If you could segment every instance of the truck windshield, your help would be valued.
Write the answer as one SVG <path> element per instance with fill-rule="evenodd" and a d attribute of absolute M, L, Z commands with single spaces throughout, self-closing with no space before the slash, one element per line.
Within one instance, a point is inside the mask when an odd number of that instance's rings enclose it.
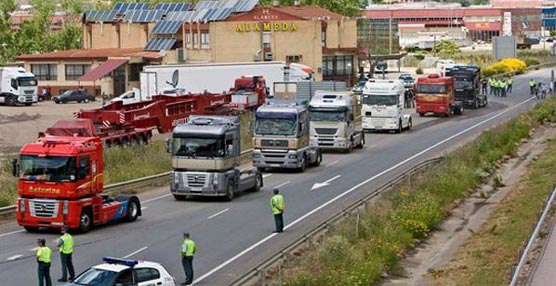
<path fill-rule="evenodd" d="M 310 120 L 313 121 L 332 121 L 336 122 L 338 121 L 342 121 L 342 122 L 346 120 L 346 113 L 342 111 L 311 111 L 310 116 Z"/>
<path fill-rule="evenodd" d="M 17 79 L 18 83 L 18 86 L 22 87 L 33 86 L 37 86 L 37 80 L 33 77 L 21 77 Z"/>
<path fill-rule="evenodd" d="M 181 137 L 173 137 L 173 150 L 172 154 L 175 156 L 198 157 L 218 158 L 222 158 L 225 154 L 224 141 L 222 138 L 217 138 Z"/>
<path fill-rule="evenodd" d="M 27 155 L 22 155 L 20 158 L 20 178 L 25 180 L 48 181 L 55 182 L 74 181 L 76 177 L 76 162 L 74 157 L 68 157 L 54 156 L 42 157 Z"/>
<path fill-rule="evenodd" d="M 293 113 L 282 113 L 274 112 L 272 113 L 259 113 L 256 115 L 255 130 L 255 134 L 260 135 L 275 135 L 292 136 L 296 135 L 297 125 L 297 115 Z"/>
<path fill-rule="evenodd" d="M 362 102 L 362 104 L 367 105 L 379 105 L 392 106 L 397 104 L 398 99 L 398 95 L 363 95 Z"/>
<path fill-rule="evenodd" d="M 471 81 L 468 81 L 464 79 L 457 79 L 455 82 L 455 89 L 458 90 L 469 90 L 473 88 L 473 85 Z"/>
<path fill-rule="evenodd" d="M 99 286 L 109 286 L 113 285 L 117 278 L 119 273 L 114 271 L 105 270 L 101 269 L 91 268 L 86 271 L 80 275 L 73 281 L 76 285 Z"/>
<path fill-rule="evenodd" d="M 419 84 L 417 87 L 417 92 L 420 93 L 445 93 L 446 91 L 445 85 L 443 84 Z"/>

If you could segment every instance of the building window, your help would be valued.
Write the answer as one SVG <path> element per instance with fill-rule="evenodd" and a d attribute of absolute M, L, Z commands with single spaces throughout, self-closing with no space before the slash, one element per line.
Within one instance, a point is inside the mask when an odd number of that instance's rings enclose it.
<path fill-rule="evenodd" d="M 210 47 L 210 40 L 209 33 L 207 32 L 203 32 L 199 35 L 201 35 L 201 49 L 209 49 Z"/>
<path fill-rule="evenodd" d="M 271 44 L 272 34 L 268 32 L 263 32 L 262 37 L 263 49 L 267 50 L 271 49 Z"/>
<path fill-rule="evenodd" d="M 80 77 L 82 76 L 90 70 L 90 65 L 74 64 L 69 64 L 65 65 L 65 76 L 66 80 L 76 80 Z"/>
<path fill-rule="evenodd" d="M 31 64 L 31 71 L 35 76 L 37 80 L 42 80 L 49 81 L 58 80 L 57 71 L 57 65 L 55 64 Z"/>
<path fill-rule="evenodd" d="M 192 34 L 191 33 L 187 33 L 186 32 L 185 37 L 186 48 L 191 48 L 191 38 Z"/>
<path fill-rule="evenodd" d="M 140 81 L 140 73 L 145 65 L 146 64 L 129 64 L 129 76 L 128 80 L 131 81 Z"/>
<path fill-rule="evenodd" d="M 301 55 L 289 55 L 287 56 L 286 57 L 286 62 L 289 63 L 298 63 L 302 61 L 303 60 L 303 56 Z"/>
<path fill-rule="evenodd" d="M 322 30 L 324 31 L 321 31 L 321 43 L 322 47 L 326 47 L 326 30 Z"/>

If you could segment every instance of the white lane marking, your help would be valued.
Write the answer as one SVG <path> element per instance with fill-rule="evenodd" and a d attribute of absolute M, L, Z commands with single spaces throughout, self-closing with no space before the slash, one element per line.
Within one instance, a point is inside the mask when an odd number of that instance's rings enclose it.
<path fill-rule="evenodd" d="M 167 194 L 157 197 L 146 200 L 142 202 L 144 204 L 157 200 L 173 195 L 171 194 Z"/>
<path fill-rule="evenodd" d="M 34 252 L 38 250 L 39 248 L 40 247 L 35 247 L 29 250 L 33 252 Z"/>
<path fill-rule="evenodd" d="M 365 149 L 371 149 L 377 147 L 377 145 L 373 145 L 365 147 Z"/>
<path fill-rule="evenodd" d="M 272 175 L 273 174 L 265 174 L 264 173 L 263 178 L 266 178 Z"/>
<path fill-rule="evenodd" d="M 22 229 L 24 230 L 19 230 L 7 233 L 1 234 L 0 233 L 0 237 L 1 237 L 17 233 L 23 232 L 26 230 Z"/>
<path fill-rule="evenodd" d="M 284 182 L 280 184 L 273 187 L 274 188 L 279 188 L 284 186 L 290 183 L 290 181 L 285 181 L 287 182 Z"/>
<path fill-rule="evenodd" d="M 228 211 L 230 209 L 228 208 L 225 209 L 219 212 L 208 217 L 208 219 L 211 219 L 215 217 Z"/>
<path fill-rule="evenodd" d="M 297 219 L 285 227 L 286 230 L 318 211 L 357 189 L 358 188 L 374 180 L 380 176 L 395 169 L 402 165 L 427 152 L 450 140 L 451 140 L 477 127 L 510 111 L 530 101 L 535 99 L 532 97 L 516 105 L 511 108 L 501 112 L 476 124 L 445 139 L 419 152 L 405 160 L 374 176 L 364 181 L 332 199 Z M 225 267 L 253 249 L 267 241 L 276 235 L 274 232 L 231 258 L 225 261 L 208 272 L 195 280 L 193 284 L 198 283 Z"/>
<path fill-rule="evenodd" d="M 7 260 L 10 261 L 15 260 L 23 256 L 24 255 L 13 255 L 15 256 L 8 257 Z"/>
<path fill-rule="evenodd" d="M 311 191 L 312 191 L 319 188 L 327 186 L 333 181 L 341 177 L 341 175 L 338 175 L 322 183 L 314 183 L 314 184 L 311 189 Z"/>
<path fill-rule="evenodd" d="M 277 235 L 277 233 L 272 233 L 258 242 L 249 247 L 236 255 L 228 260 L 224 262 L 215 268 L 206 273 L 194 281 L 192 285 L 199 283 L 214 273 L 220 270 L 229 264 L 245 254 Z"/>
<path fill-rule="evenodd" d="M 325 167 L 329 167 L 334 165 L 340 162 L 338 161 L 340 160 L 336 160 L 334 161 L 329 163 L 325 165 Z"/>
<path fill-rule="evenodd" d="M 125 259 L 126 259 L 143 251 L 147 249 L 148 247 L 146 246 L 142 248 L 123 257 Z"/>
<path fill-rule="evenodd" d="M 142 210 L 148 209 L 148 207 L 141 207 L 141 211 Z"/>

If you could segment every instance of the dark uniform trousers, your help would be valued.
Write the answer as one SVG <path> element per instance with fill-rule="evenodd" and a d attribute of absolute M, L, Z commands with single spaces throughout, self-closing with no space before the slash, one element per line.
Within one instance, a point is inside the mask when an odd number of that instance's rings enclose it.
<path fill-rule="evenodd" d="M 186 277 L 185 284 L 188 285 L 192 284 L 194 275 L 193 268 L 193 256 L 184 256 L 186 257 L 182 258 L 182 264 Z"/>
<path fill-rule="evenodd" d="M 275 225 L 277 233 L 278 232 L 283 232 L 283 213 L 278 213 L 280 214 L 274 214 Z"/>
<path fill-rule="evenodd" d="M 72 253 L 68 254 L 63 254 L 65 253 L 60 252 L 62 267 L 62 279 L 67 279 L 67 273 L 69 270 L 69 278 L 72 279 L 75 277 L 75 274 L 72 259 Z"/>
<path fill-rule="evenodd" d="M 45 284 L 46 282 L 46 286 L 52 286 L 52 284 L 50 274 L 50 269 L 51 263 L 38 262 L 38 270 L 39 286 L 45 286 L 44 282 Z"/>

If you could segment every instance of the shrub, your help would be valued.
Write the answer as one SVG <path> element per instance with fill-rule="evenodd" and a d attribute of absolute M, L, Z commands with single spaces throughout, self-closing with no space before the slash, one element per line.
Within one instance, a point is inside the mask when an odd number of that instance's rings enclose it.
<path fill-rule="evenodd" d="M 415 56 L 414 57 L 418 60 L 420 61 L 424 59 L 425 57 L 425 55 L 421 53 L 417 53 L 413 55 Z"/>
<path fill-rule="evenodd" d="M 527 67 L 534 66 L 534 65 L 538 65 L 540 64 L 540 60 L 539 60 L 535 58 L 527 58 L 524 60 Z"/>
<path fill-rule="evenodd" d="M 416 72 L 416 74 L 420 75 L 424 74 L 423 69 L 419 67 L 420 68 L 417 68 L 415 72 Z"/>
<path fill-rule="evenodd" d="M 491 65 L 487 67 L 482 70 L 482 75 L 486 77 L 499 74 L 508 73 L 520 74 L 525 72 L 527 66 L 525 62 L 521 60 L 514 58 L 507 58 Z"/>

